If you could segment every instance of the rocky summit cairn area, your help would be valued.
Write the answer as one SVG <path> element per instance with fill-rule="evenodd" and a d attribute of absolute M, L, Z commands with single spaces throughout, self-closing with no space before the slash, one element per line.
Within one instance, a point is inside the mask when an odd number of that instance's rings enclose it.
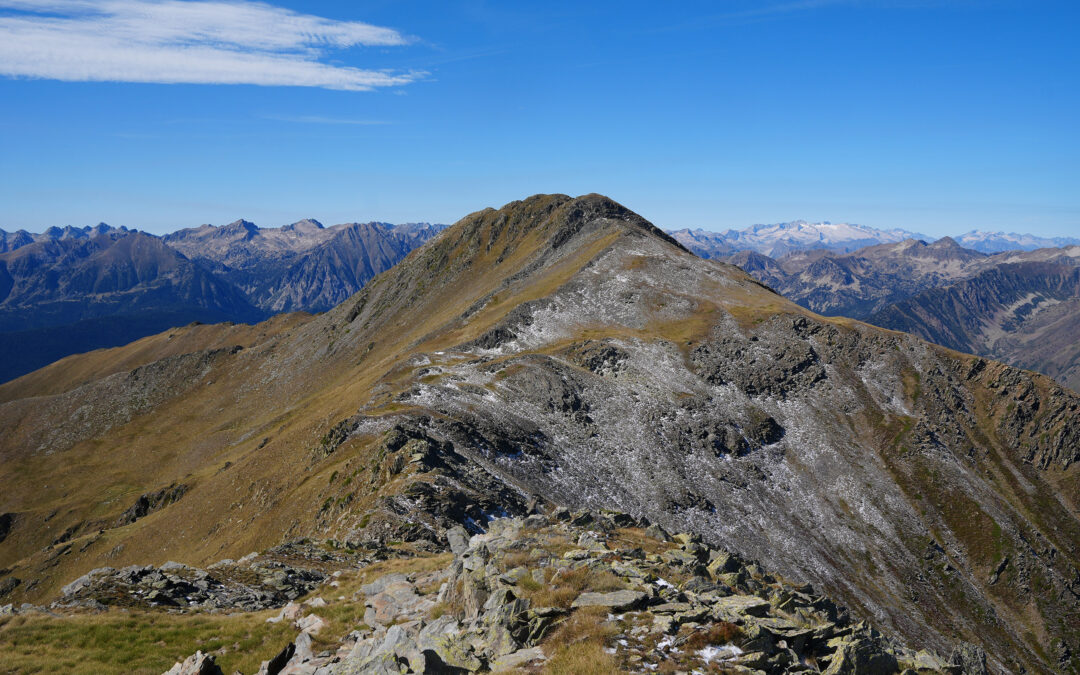
<path fill-rule="evenodd" d="M 5 621 L 22 619 L 74 624 L 112 613 L 130 614 L 131 621 L 152 624 L 156 616 L 193 624 L 219 618 L 248 620 L 246 641 L 203 640 L 203 648 L 177 662 L 166 675 L 257 673 L 261 675 L 331 675 L 500 672 L 515 673 L 809 673 L 885 675 L 923 673 L 986 674 L 986 654 L 965 643 L 946 656 L 902 644 L 882 634 L 809 586 L 769 573 L 759 564 L 702 543 L 695 534 L 673 534 L 625 514 L 554 509 L 547 514 L 491 520 L 484 532 L 470 535 L 461 526 L 447 531 L 448 552 L 339 551 L 336 544 L 295 543 L 239 561 L 223 561 L 204 571 L 177 564 L 120 570 L 96 570 L 66 586 L 64 598 L 49 607 L 4 607 Z M 265 653 L 257 669 L 236 667 L 258 655 L 243 650 Z"/>

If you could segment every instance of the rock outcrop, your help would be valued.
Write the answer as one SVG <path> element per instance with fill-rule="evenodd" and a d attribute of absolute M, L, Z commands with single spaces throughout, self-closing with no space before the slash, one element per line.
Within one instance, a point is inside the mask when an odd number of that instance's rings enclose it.
<path fill-rule="evenodd" d="M 522 669 L 531 673 L 550 665 L 564 673 L 576 650 L 597 649 L 614 672 L 698 672 L 763 673 L 819 672 L 834 675 L 894 675 L 901 672 L 977 675 L 985 671 L 985 654 L 970 645 L 959 645 L 948 658 L 924 650 L 916 652 L 879 633 L 807 585 L 784 580 L 729 552 L 702 544 L 696 535 L 680 534 L 671 543 L 647 537 L 639 527 L 618 527 L 625 515 L 608 512 L 573 514 L 572 519 L 539 516 L 493 520 L 487 532 L 471 536 L 447 568 L 420 574 L 391 573 L 362 586 L 350 601 L 366 605 L 363 627 L 349 633 L 336 647 L 313 654 L 304 619 L 296 623 L 302 632 L 273 659 L 264 663 L 258 675 L 330 675 L 501 672 Z M 456 529 L 447 539 L 460 543 L 463 532 Z M 304 610 L 292 605 L 294 618 Z M 588 527 L 571 523 L 588 519 Z M 587 548 L 568 548 L 568 541 Z"/>

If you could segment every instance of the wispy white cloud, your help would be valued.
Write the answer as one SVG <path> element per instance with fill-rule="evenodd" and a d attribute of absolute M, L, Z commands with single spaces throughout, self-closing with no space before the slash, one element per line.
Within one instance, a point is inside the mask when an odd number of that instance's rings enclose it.
<path fill-rule="evenodd" d="M 407 37 L 392 29 L 354 21 L 337 21 L 256 2 L 241 1 L 119 0 L 0 0 L 0 75 L 75 81 L 102 81 L 306 86 L 359 91 L 406 84 L 424 76 L 420 73 L 365 69 L 322 62 L 327 50 L 363 46 L 393 47 L 410 43 Z"/>

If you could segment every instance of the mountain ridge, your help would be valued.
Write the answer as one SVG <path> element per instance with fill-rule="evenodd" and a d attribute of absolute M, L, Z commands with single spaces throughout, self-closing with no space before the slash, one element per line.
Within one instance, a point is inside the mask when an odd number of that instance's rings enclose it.
<path fill-rule="evenodd" d="M 780 223 L 752 225 L 741 230 L 729 229 L 723 232 L 709 232 L 699 228 L 692 230 L 688 228 L 671 231 L 675 238 L 699 255 L 706 257 L 715 257 L 732 254 L 744 250 L 753 250 L 772 257 L 776 257 L 795 252 L 822 249 L 849 252 L 869 245 L 898 242 L 907 239 L 929 239 L 924 235 L 896 228 L 884 230 L 862 225 L 824 221 L 819 223 L 798 220 Z"/>
<path fill-rule="evenodd" d="M 687 228 L 667 231 L 695 253 L 706 258 L 726 257 L 742 251 L 751 250 L 775 258 L 801 253 L 823 250 L 846 253 L 876 245 L 898 243 L 908 239 L 934 242 L 940 239 L 898 228 L 882 229 L 862 225 L 824 221 L 819 223 L 798 220 L 781 223 L 752 225 L 739 230 L 730 228 L 721 232 Z M 1043 237 L 1036 235 L 973 230 L 947 238 L 965 248 L 988 254 L 1017 250 L 1032 251 L 1042 248 L 1080 245 L 1080 238 L 1066 237 Z"/>
<path fill-rule="evenodd" d="M 1076 486 L 1080 485 L 1080 400 L 1049 379 L 851 320 L 822 318 L 784 299 L 732 265 L 697 258 L 634 213 L 601 196 L 542 195 L 468 215 L 326 314 L 271 328 L 232 349 L 193 349 L 40 398 L 19 398 L 17 381 L 7 388 L 0 421 L 9 432 L 0 442 L 5 484 L 0 510 L 15 514 L 0 560 L 10 576 L 34 581 L 15 586 L 15 597 L 43 597 L 89 569 L 170 558 L 198 564 L 316 534 L 367 546 L 397 541 L 438 549 L 451 526 L 482 528 L 497 514 L 523 515 L 537 498 L 573 508 L 614 508 L 765 561 L 778 572 L 814 582 L 882 629 L 937 649 L 967 640 L 984 647 L 995 670 L 1075 671 L 1080 637 L 1073 629 L 1080 535 Z M 119 517 L 134 499 L 179 481 L 190 487 L 181 499 L 133 523 L 101 530 L 97 519 Z M 89 465 L 105 486 L 130 485 L 108 497 L 84 477 Z M 35 472 L 51 476 L 32 490 L 15 477 Z M 104 407 L 117 397 L 142 402 L 118 413 Z"/>

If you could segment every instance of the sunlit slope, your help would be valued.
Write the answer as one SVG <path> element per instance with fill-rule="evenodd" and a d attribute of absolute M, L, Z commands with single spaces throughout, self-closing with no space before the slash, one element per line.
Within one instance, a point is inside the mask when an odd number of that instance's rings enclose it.
<path fill-rule="evenodd" d="M 205 326 L 172 331 L 119 348 L 73 357 L 2 387 L 3 479 L 8 487 L 0 501 L 0 512 L 14 513 L 14 525 L 0 548 L 0 566 L 8 567 L 29 555 L 27 578 L 47 575 L 35 588 L 19 587 L 15 593 L 40 598 L 78 573 L 95 566 L 160 557 L 202 561 L 278 542 L 289 528 L 304 530 L 320 503 L 303 488 L 311 477 L 307 454 L 332 422 L 366 404 L 376 384 L 428 335 L 444 333 L 442 346 L 452 346 L 501 314 L 496 307 L 466 321 L 467 310 L 499 286 L 539 294 L 560 284 L 621 232 L 654 231 L 642 220 L 597 225 L 592 219 L 569 247 L 548 246 L 553 237 L 569 237 L 584 219 L 566 224 L 568 197 L 554 196 L 473 214 L 336 310 L 312 320 L 280 317 L 252 328 Z M 191 486 L 184 500 L 122 529 L 108 526 L 141 495 L 175 483 Z M 42 549 L 58 539 L 74 539 L 74 547 L 58 559 Z M 360 304 L 368 309 L 346 321 Z M 623 217 L 630 213 L 605 201 Z"/>

